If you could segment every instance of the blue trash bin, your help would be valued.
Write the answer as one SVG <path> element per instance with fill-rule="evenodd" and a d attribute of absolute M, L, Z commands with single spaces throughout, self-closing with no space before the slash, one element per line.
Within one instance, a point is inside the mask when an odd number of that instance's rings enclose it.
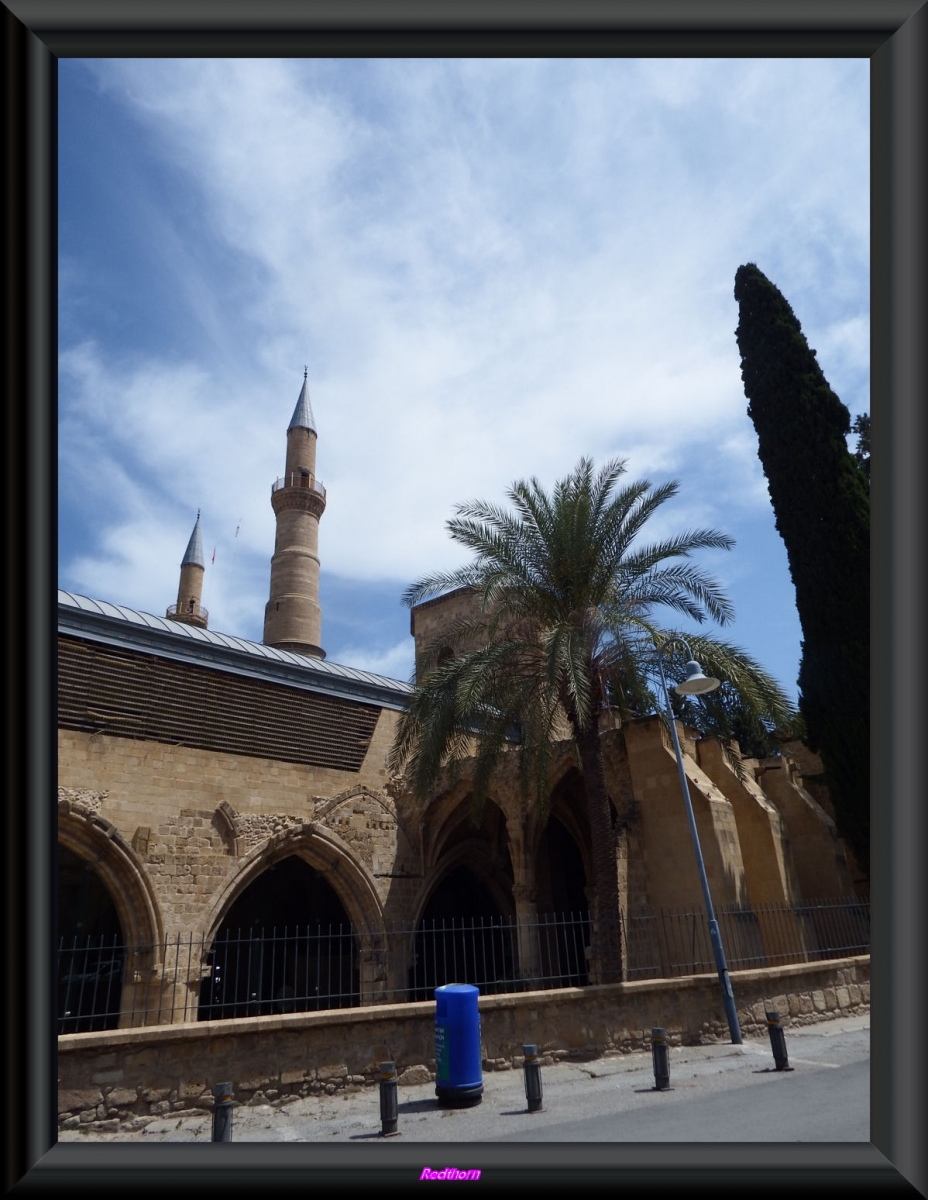
<path fill-rule="evenodd" d="M 479 1104 L 483 1093 L 480 1017 L 478 1009 L 479 990 L 475 986 L 463 984 L 448 984 L 435 989 L 436 1008 L 435 1031 L 436 1087 L 439 1104 L 443 1106 L 469 1106 Z"/>

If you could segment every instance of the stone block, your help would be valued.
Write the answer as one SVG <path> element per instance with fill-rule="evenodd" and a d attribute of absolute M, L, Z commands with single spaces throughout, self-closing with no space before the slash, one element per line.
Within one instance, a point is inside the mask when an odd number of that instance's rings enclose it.
<path fill-rule="evenodd" d="M 836 988 L 836 992 L 839 1008 L 845 1009 L 850 1007 L 850 996 L 848 988 L 849 987 L 843 986 Z"/>
<path fill-rule="evenodd" d="M 146 1116 L 135 1116 L 127 1123 L 125 1127 L 128 1132 L 139 1132 L 152 1122 L 153 1118 Z"/>
<path fill-rule="evenodd" d="M 108 1107 L 116 1108 L 120 1108 L 133 1105 L 137 1102 L 138 1096 L 136 1091 L 128 1088 L 115 1088 L 106 1095 L 106 1103 Z"/>
<path fill-rule="evenodd" d="M 124 1081 L 124 1072 L 122 1068 L 113 1068 L 113 1069 L 94 1072 L 91 1076 L 91 1080 L 102 1087 L 108 1084 L 115 1085 Z"/>
<path fill-rule="evenodd" d="M 98 1089 L 86 1090 L 68 1090 L 59 1090 L 58 1097 L 58 1112 L 72 1112 L 95 1108 L 100 1099 L 100 1094 Z"/>
<path fill-rule="evenodd" d="M 320 1080 L 325 1081 L 337 1079 L 344 1079 L 349 1073 L 345 1064 L 342 1063 L 324 1064 L 316 1068 L 316 1077 Z"/>
<path fill-rule="evenodd" d="M 430 1072 L 424 1064 L 416 1064 L 405 1069 L 398 1077 L 397 1083 L 407 1086 L 411 1086 L 430 1082 L 432 1077 Z"/>
<path fill-rule="evenodd" d="M 140 1074 L 150 1074 L 152 1069 L 157 1063 L 157 1053 L 152 1049 L 145 1049 L 137 1051 L 133 1051 L 126 1054 L 124 1060 L 124 1068 L 130 1077 Z"/>
<path fill-rule="evenodd" d="M 826 1003 L 823 991 L 817 990 L 812 993 L 811 998 L 814 1010 L 820 1013 L 826 1011 Z"/>
<path fill-rule="evenodd" d="M 269 1086 L 269 1081 L 267 1075 L 261 1076 L 252 1076 L 243 1080 L 238 1081 L 235 1085 L 235 1092 L 250 1093 L 258 1093 L 262 1091 L 264 1087 Z"/>

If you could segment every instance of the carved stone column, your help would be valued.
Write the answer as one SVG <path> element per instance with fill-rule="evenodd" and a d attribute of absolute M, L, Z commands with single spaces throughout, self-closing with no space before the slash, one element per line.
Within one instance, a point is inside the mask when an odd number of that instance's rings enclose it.
<path fill-rule="evenodd" d="M 519 979 L 530 981 L 538 979 L 542 973 L 541 950 L 538 926 L 537 897 L 534 885 L 516 883 L 512 889 L 515 906 L 518 967 L 517 967 Z"/>

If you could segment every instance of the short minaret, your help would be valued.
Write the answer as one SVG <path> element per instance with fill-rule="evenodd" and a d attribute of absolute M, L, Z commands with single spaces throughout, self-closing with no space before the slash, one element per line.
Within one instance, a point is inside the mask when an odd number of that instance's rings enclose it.
<path fill-rule="evenodd" d="M 315 477 L 316 429 L 308 391 L 307 373 L 305 369 L 303 386 L 287 431 L 286 473 L 273 485 L 271 499 L 277 522 L 274 554 L 271 563 L 270 598 L 265 611 L 264 644 L 319 658 L 325 658 L 321 645 L 321 609 L 319 603 L 319 571 L 318 542 L 319 522 L 326 505 L 325 487 Z"/>
<path fill-rule="evenodd" d="M 188 545 L 181 564 L 177 603 L 168 608 L 166 615 L 168 619 L 200 627 L 206 629 L 208 621 L 208 612 L 200 605 L 205 567 L 200 526 L 200 513 L 198 509 L 197 518 Z"/>

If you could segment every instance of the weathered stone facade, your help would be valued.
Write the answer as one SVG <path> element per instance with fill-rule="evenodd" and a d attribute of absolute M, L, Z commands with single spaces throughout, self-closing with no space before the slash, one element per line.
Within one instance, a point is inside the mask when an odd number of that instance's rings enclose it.
<path fill-rule="evenodd" d="M 572 913 L 582 921 L 595 911 L 590 826 L 575 747 L 566 735 L 554 757 L 548 818 L 543 821 L 519 784 L 517 747 L 508 748 L 480 813 L 474 812 L 468 772 L 438 783 L 424 802 L 386 767 L 399 715 L 409 700 L 409 685 L 321 661 L 317 538 L 326 493 L 315 477 L 316 434 L 305 382 L 288 434 L 286 473 L 271 492 L 278 526 L 262 646 L 208 631 L 206 618 L 164 620 L 81 597 L 59 594 L 59 932 L 73 949 L 68 982 L 88 968 L 76 956 L 80 938 L 96 935 L 127 957 L 107 963 L 122 988 L 106 1018 L 118 1020 L 117 1039 L 141 1026 L 184 1025 L 193 1045 L 213 1013 L 218 941 L 245 931 L 350 927 L 353 995 L 363 1006 L 382 1002 L 405 986 L 377 956 L 377 931 L 391 926 L 420 930 L 425 919 L 478 916 L 519 926 L 508 980 L 538 981 L 540 948 L 523 930 L 541 914 Z M 803 788 L 801 770 L 791 756 L 748 763 L 741 779 L 718 744 L 681 729 L 686 773 L 711 891 L 717 906 L 744 909 L 854 893 L 846 856 L 829 813 Z M 601 746 L 612 804 L 622 913 L 702 905 L 703 899 L 671 741 L 660 717 L 621 724 L 607 712 L 601 720 Z M 181 1105 L 200 1096 L 196 1082 L 155 1081 L 157 1057 L 139 1045 L 130 1075 L 99 1073 L 100 1097 L 76 1114 L 140 1111 L 138 1105 Z M 474 594 L 460 591 L 419 604 L 410 617 L 418 663 L 429 646 L 439 659 L 469 644 L 453 634 L 477 614 Z M 316 1043 L 312 1078 L 283 1063 L 273 1088 L 330 1086 L 330 1079 L 367 1081 L 369 1063 L 343 1070 L 334 1051 Z M 792 930 L 751 913 L 757 940 L 774 962 L 788 940 L 804 956 L 810 925 Z M 196 530 L 184 563 L 181 592 L 198 607 L 189 572 L 202 570 Z M 288 1004 L 300 962 L 293 961 L 288 976 L 272 979 L 268 1004 Z M 595 985 L 598 967 L 590 945 L 580 945 L 578 975 Z M 504 1038 L 488 1031 L 494 1061 L 512 1057 Z M 276 1024 L 254 1035 L 269 1053 L 278 1035 Z M 672 974 L 662 947 L 648 970 Z M 571 1047 L 577 1039 L 554 1025 L 551 1037 Z M 352 1019 L 334 1010 L 315 1030 Z M 409 1048 L 408 1066 L 422 1066 L 426 1051 Z M 269 1096 L 266 1072 L 252 1089 Z M 621 1049 L 624 1035 L 603 1045 Z"/>
<path fill-rule="evenodd" d="M 112 897 L 126 944 L 153 946 L 151 960 L 140 966 L 124 998 L 137 1004 L 144 993 L 173 1019 L 196 1020 L 195 994 L 203 976 L 199 968 L 179 984 L 190 992 L 184 1003 L 153 999 L 174 967 L 159 947 L 188 935 L 209 945 L 236 901 L 273 865 L 296 856 L 328 882 L 351 925 L 372 928 L 383 922 L 411 926 L 421 920 L 438 888 L 457 870 L 478 880 L 503 920 L 533 920 L 540 912 L 584 909 L 592 896 L 591 844 L 582 786 L 571 745 L 564 743 L 553 772 L 550 820 L 544 825 L 523 795 L 517 777 L 517 750 L 511 750 L 493 783 L 479 823 L 473 823 L 467 773 L 452 786 L 440 785 L 423 805 L 385 770 L 398 711 L 383 707 L 357 772 L 74 729 L 59 729 L 59 827 L 61 844 L 93 868 Z M 741 781 L 717 745 L 681 730 L 688 781 L 712 894 L 717 905 L 744 907 L 853 893 L 843 847 L 828 816 L 805 792 L 789 758 L 752 764 Z M 699 905 L 702 899 L 671 743 L 661 719 L 652 717 L 601 733 L 608 778 L 624 827 L 617 849 L 624 911 Z M 566 892 L 563 878 L 573 860 L 574 892 Z M 221 684 L 217 684 L 217 725 L 221 724 Z"/>

